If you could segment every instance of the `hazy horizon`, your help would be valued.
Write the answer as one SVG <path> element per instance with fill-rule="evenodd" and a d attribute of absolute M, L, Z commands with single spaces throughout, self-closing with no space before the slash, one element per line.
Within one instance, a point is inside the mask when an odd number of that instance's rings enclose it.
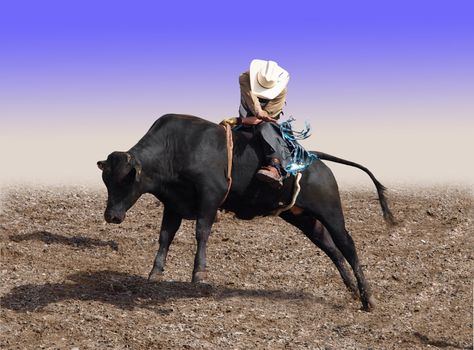
<path fill-rule="evenodd" d="M 466 152 L 460 151 L 468 149 L 472 143 L 471 134 L 472 126 L 468 124 L 455 126 L 439 125 L 428 127 L 422 124 L 402 127 L 390 124 L 390 133 L 383 133 L 380 128 L 365 125 L 343 126 L 312 122 L 313 135 L 303 143 L 307 149 L 318 150 L 357 162 L 369 168 L 384 185 L 432 185 L 437 184 L 474 186 L 473 176 L 474 165 L 465 158 Z M 102 182 L 100 172 L 96 166 L 96 161 L 106 158 L 109 153 L 118 150 L 125 151 L 132 147 L 145 133 L 151 125 L 151 119 L 149 123 L 144 123 L 128 129 L 110 126 L 91 129 L 79 126 L 53 131 L 43 127 L 25 130 L 12 130 L 0 138 L 0 147 L 4 150 L 15 150 L 4 153 L 3 160 L 10 166 L 0 176 L 0 184 L 6 185 L 24 183 L 54 185 L 75 184 L 101 186 Z M 365 173 L 352 167 L 326 162 L 333 171 L 338 181 L 344 185 L 360 185 L 371 186 L 371 181 Z"/>

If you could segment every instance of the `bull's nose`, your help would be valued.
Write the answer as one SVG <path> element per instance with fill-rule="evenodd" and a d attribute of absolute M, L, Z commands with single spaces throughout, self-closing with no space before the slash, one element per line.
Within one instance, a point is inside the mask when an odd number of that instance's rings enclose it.
<path fill-rule="evenodd" d="M 107 223 L 110 223 L 119 224 L 123 221 L 123 217 L 119 216 L 120 215 L 113 214 L 106 212 L 104 215 L 104 217 Z"/>
<path fill-rule="evenodd" d="M 116 224 L 120 224 L 122 221 L 122 219 L 118 217 L 112 217 L 110 221 L 112 223 Z"/>

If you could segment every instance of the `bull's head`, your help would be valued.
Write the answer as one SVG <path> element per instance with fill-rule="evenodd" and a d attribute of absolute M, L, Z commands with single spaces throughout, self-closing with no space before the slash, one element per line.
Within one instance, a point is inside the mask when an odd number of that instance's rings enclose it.
<path fill-rule="evenodd" d="M 108 194 L 107 206 L 104 215 L 105 220 L 109 223 L 114 223 L 119 224 L 124 220 L 126 212 L 138 199 L 141 195 L 140 184 L 141 166 L 139 161 L 128 152 L 112 152 L 105 161 L 98 161 L 97 165 L 102 171 L 102 178 L 107 188 Z"/>

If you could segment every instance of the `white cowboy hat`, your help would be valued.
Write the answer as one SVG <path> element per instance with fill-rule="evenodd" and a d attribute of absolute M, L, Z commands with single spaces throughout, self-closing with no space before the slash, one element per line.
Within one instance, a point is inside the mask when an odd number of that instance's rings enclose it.
<path fill-rule="evenodd" d="M 251 91 L 258 97 L 266 99 L 273 99 L 283 91 L 287 85 L 289 80 L 289 73 L 278 65 L 277 62 L 254 59 L 250 65 L 250 81 Z"/>

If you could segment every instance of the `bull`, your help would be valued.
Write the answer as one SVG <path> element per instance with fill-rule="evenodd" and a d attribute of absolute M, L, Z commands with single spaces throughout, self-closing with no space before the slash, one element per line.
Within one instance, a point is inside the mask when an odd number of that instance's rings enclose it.
<path fill-rule="evenodd" d="M 168 250 L 183 219 L 196 220 L 195 233 L 197 243 L 192 278 L 192 282 L 203 282 L 206 277 L 206 247 L 218 208 L 233 212 L 238 218 L 248 220 L 258 216 L 270 215 L 284 203 L 289 202 L 295 186 L 294 176 L 285 180 L 282 188 L 277 190 L 255 179 L 255 174 L 263 162 L 260 142 L 251 132 L 233 131 L 233 168 L 231 172 L 232 184 L 228 192 L 227 173 L 228 169 L 225 130 L 219 125 L 194 116 L 175 114 L 168 114 L 157 119 L 147 133 L 127 152 L 112 152 L 105 160 L 96 163 L 102 171 L 102 178 L 107 188 L 108 196 L 104 217 L 107 223 L 119 224 L 124 220 L 126 213 L 143 194 L 150 193 L 160 200 L 164 207 L 159 239 L 159 247 L 149 276 L 149 280 L 159 280 L 163 274 Z M 319 152 L 312 152 L 318 157 L 302 175 L 299 185 L 301 190 L 292 208 L 278 214 L 281 218 L 301 230 L 312 242 L 326 253 L 336 266 L 344 283 L 355 298 L 359 298 L 365 311 L 374 308 L 374 300 L 360 264 L 353 240 L 346 229 L 338 187 L 332 172 L 321 160 L 328 160 L 356 167 L 367 173 L 375 184 L 383 214 L 387 221 L 394 222 L 384 194 L 385 189 L 368 169 L 358 164 Z M 346 267 L 345 261 L 349 262 L 357 282 L 357 288 Z M 267 123 L 261 123 L 257 128 L 269 127 Z"/>

